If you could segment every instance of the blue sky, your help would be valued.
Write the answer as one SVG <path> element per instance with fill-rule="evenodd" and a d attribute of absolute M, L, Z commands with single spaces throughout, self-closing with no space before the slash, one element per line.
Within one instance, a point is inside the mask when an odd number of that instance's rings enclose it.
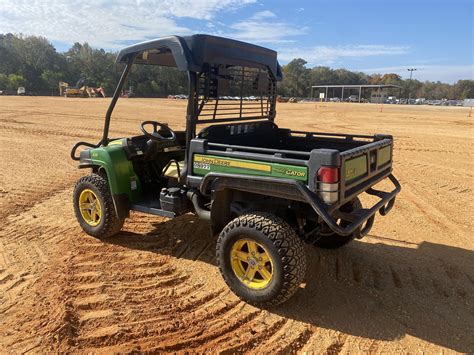
<path fill-rule="evenodd" d="M 421 80 L 439 80 L 445 82 L 454 82 L 459 79 L 474 79 L 474 28 L 473 24 L 474 12 L 472 0 L 409 0 L 390 1 L 386 0 L 280 1 L 242 0 L 98 0 L 80 3 L 68 0 L 44 1 L 22 0 L 0 0 L 0 33 L 10 32 L 45 36 L 50 39 L 59 51 L 64 51 L 74 42 L 88 42 L 95 47 L 116 50 L 128 44 L 172 34 L 185 35 L 195 33 L 208 33 L 247 41 L 278 50 L 280 62 L 284 64 L 296 57 L 305 58 L 309 66 L 324 65 L 334 68 L 344 68 L 372 73 L 396 72 L 405 77 L 409 67 L 418 68 L 414 76 Z"/>

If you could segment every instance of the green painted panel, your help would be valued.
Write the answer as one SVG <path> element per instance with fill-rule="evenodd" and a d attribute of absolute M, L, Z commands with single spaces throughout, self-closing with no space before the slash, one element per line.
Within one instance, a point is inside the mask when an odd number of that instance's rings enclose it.
<path fill-rule="evenodd" d="M 378 153 L 377 166 L 379 167 L 391 160 L 391 146 L 386 146 L 378 151 Z"/>
<path fill-rule="evenodd" d="M 128 159 L 120 141 L 112 141 L 108 146 L 91 149 L 91 158 L 94 163 L 104 168 L 107 174 L 109 184 L 112 194 L 127 194 L 131 202 L 137 201 L 141 196 L 141 185 L 139 180 L 134 171 L 132 163 Z"/>
<path fill-rule="evenodd" d="M 367 167 L 367 157 L 364 153 L 364 155 L 348 160 L 345 163 L 344 175 L 345 179 L 346 182 L 362 176 L 366 174 L 368 170 Z"/>
<path fill-rule="evenodd" d="M 254 160 L 238 159 L 219 156 L 205 155 L 195 154 L 193 158 L 193 173 L 196 175 L 202 176 L 212 172 L 230 173 L 237 174 L 267 176 L 278 178 L 285 178 L 302 181 L 307 181 L 307 167 L 282 164 L 277 163 L 263 162 Z"/>

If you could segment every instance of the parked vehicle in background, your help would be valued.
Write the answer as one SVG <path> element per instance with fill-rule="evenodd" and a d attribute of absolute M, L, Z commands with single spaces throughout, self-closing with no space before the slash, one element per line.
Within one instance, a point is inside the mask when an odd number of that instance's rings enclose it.
<path fill-rule="evenodd" d="M 25 87 L 18 87 L 17 91 L 17 95 L 25 95 L 26 89 L 25 91 Z"/>

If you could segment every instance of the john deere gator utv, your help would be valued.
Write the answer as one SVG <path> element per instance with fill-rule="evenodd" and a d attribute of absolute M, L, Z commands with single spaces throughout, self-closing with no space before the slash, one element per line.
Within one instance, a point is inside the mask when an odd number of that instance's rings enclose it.
<path fill-rule="evenodd" d="M 106 115 L 102 140 L 96 144 L 79 142 L 72 148 L 71 157 L 79 162 L 79 168 L 90 168 L 92 172 L 78 181 L 75 187 L 73 201 L 78 222 L 86 233 L 99 238 L 107 238 L 119 232 L 130 210 L 172 218 L 191 212 L 209 222 L 213 234 L 217 239 L 217 258 L 223 278 L 234 293 L 249 303 L 266 306 L 282 303 L 294 294 L 303 280 L 307 268 L 303 242 L 326 248 L 337 248 L 367 234 L 372 226 L 377 212 L 384 216 L 392 209 L 400 185 L 392 173 L 392 137 L 388 135 L 353 135 L 295 131 L 275 125 L 276 85 L 282 75 L 275 51 L 238 41 L 206 35 L 194 35 L 187 37 L 173 36 L 141 43 L 125 48 L 118 54 L 117 61 L 125 66 Z M 164 123 L 166 117 L 140 123 L 140 134 L 130 137 L 109 139 L 109 129 L 112 113 L 133 64 L 172 66 L 188 73 L 189 87 L 185 131 L 176 131 Z M 373 206 L 363 207 L 357 197 L 362 193 L 376 196 L 379 200 Z M 387 192 L 374 189 L 373 185 L 387 178 L 394 184 L 393 190 Z M 248 97 L 258 98 L 249 102 Z"/>

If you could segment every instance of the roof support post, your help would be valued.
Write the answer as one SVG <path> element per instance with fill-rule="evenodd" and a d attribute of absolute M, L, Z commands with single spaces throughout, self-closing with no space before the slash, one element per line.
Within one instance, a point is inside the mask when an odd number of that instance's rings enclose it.
<path fill-rule="evenodd" d="M 362 86 L 359 86 L 359 98 L 358 102 L 360 103 L 361 102 L 361 98 Z"/>
<path fill-rule="evenodd" d="M 327 102 L 328 96 L 328 88 L 327 86 L 326 86 L 325 90 L 326 88 L 325 93 L 325 102 Z"/>
<path fill-rule="evenodd" d="M 100 143 L 102 145 L 108 145 L 108 136 L 110 124 L 111 116 L 117 101 L 120 96 L 122 88 L 128 76 L 128 74 L 133 64 L 134 56 L 130 56 L 126 65 L 122 73 L 119 81 L 116 88 L 110 104 L 106 113 L 104 125 L 103 135 L 102 139 Z"/>
<path fill-rule="evenodd" d="M 188 93 L 188 102 L 186 120 L 186 138 L 185 157 L 184 166 L 180 173 L 180 177 L 179 178 L 180 182 L 185 184 L 187 176 L 189 169 L 189 162 L 192 161 L 192 157 L 188 156 L 189 154 L 189 149 L 191 140 L 195 137 L 196 133 L 196 126 L 198 99 L 197 90 L 198 80 L 198 76 L 196 72 L 188 71 L 189 90 Z"/>
<path fill-rule="evenodd" d="M 341 97 L 342 95 L 341 100 L 342 102 L 344 99 L 344 86 L 342 86 L 342 94 Z"/>

